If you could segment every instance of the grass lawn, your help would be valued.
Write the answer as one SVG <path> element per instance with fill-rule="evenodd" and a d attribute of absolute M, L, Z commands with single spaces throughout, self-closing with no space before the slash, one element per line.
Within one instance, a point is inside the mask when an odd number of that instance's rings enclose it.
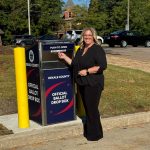
<path fill-rule="evenodd" d="M 0 56 L 0 71 L 1 69 L 0 78 L 0 100 L 15 99 L 16 99 L 15 84 L 15 80 L 14 65 L 14 60 L 12 55 L 2 55 L 4 56 Z"/>
<path fill-rule="evenodd" d="M 131 69 L 116 66 L 112 65 L 108 65 L 108 67 L 106 71 L 105 72 L 105 89 L 103 92 L 100 105 L 100 110 L 103 117 L 107 117 L 112 116 L 124 114 L 145 111 L 149 111 L 150 109 L 150 73 L 147 73 L 142 71 Z"/>
<path fill-rule="evenodd" d="M 100 105 L 100 111 L 102 115 L 102 117 L 106 117 L 124 114 L 138 112 L 145 111 L 149 111 L 150 109 L 150 74 L 145 72 L 139 71 L 140 70 L 129 69 L 112 65 L 108 65 L 108 67 L 106 71 L 105 72 L 105 89 L 103 92 Z M 12 112 L 16 112 L 16 95 L 14 65 L 14 60 L 12 50 L 11 53 L 1 53 L 0 56 L 0 103 L 1 103 L 0 107 L 0 111 Z M 8 110 L 13 109 L 10 111 Z"/>

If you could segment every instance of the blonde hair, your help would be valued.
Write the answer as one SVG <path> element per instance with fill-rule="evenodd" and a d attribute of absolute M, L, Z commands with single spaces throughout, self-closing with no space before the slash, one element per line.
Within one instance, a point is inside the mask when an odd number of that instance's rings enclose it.
<path fill-rule="evenodd" d="M 97 38 L 97 34 L 95 29 L 91 27 L 87 28 L 84 28 L 81 34 L 81 36 L 79 44 L 81 49 L 84 48 L 85 44 L 83 38 L 84 35 L 86 31 L 90 30 L 93 36 L 94 42 L 95 43 L 99 45 L 100 45 L 100 44 Z"/>

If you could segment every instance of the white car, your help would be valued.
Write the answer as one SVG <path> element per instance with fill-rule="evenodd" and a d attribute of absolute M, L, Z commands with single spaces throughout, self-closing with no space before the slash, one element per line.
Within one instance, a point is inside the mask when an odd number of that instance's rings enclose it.
<path fill-rule="evenodd" d="M 100 44 L 104 43 L 104 39 L 100 36 L 97 36 L 97 40 L 98 39 Z"/>
<path fill-rule="evenodd" d="M 66 38 L 70 40 L 79 41 L 82 31 L 83 30 L 68 30 L 66 33 Z M 97 36 L 97 40 L 98 39 L 100 44 L 104 43 L 104 39 L 100 36 Z"/>
<path fill-rule="evenodd" d="M 66 33 L 66 38 L 72 40 L 77 40 L 75 39 L 80 38 L 82 31 L 83 30 L 68 30 Z"/>

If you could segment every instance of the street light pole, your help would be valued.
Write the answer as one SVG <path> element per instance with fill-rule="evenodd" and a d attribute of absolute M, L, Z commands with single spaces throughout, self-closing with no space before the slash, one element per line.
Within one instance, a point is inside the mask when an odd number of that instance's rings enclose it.
<path fill-rule="evenodd" d="M 128 0 L 127 15 L 127 19 L 126 30 L 129 30 L 129 16 L 130 4 L 130 0 Z"/>
<path fill-rule="evenodd" d="M 30 0 L 27 0 L 28 6 L 28 25 L 29 35 L 31 35 L 31 30 L 30 17 Z"/>

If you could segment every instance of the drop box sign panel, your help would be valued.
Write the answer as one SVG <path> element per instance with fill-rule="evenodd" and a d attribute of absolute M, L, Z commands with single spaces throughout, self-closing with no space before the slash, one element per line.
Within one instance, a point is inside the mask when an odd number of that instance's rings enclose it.
<path fill-rule="evenodd" d="M 69 69 L 70 68 L 60 68 L 62 69 L 58 69 L 44 70 L 45 88 L 46 105 L 47 123 L 48 124 L 66 121 L 73 120 L 74 118 L 74 99 L 72 77 L 71 73 Z"/>
<path fill-rule="evenodd" d="M 42 124 L 41 104 L 41 92 L 40 81 L 39 60 L 39 56 L 38 45 L 35 45 L 35 46 L 26 50 L 26 65 L 27 77 L 28 95 L 29 109 L 29 113 L 30 119 L 31 119 Z"/>
<path fill-rule="evenodd" d="M 61 45 L 59 44 L 60 45 L 56 44 L 47 45 L 49 44 L 45 45 L 43 45 L 43 49 L 44 51 L 48 51 L 52 53 L 62 52 L 66 52 L 71 50 L 72 52 L 74 48 L 74 44 L 70 43 L 61 43 Z"/>

